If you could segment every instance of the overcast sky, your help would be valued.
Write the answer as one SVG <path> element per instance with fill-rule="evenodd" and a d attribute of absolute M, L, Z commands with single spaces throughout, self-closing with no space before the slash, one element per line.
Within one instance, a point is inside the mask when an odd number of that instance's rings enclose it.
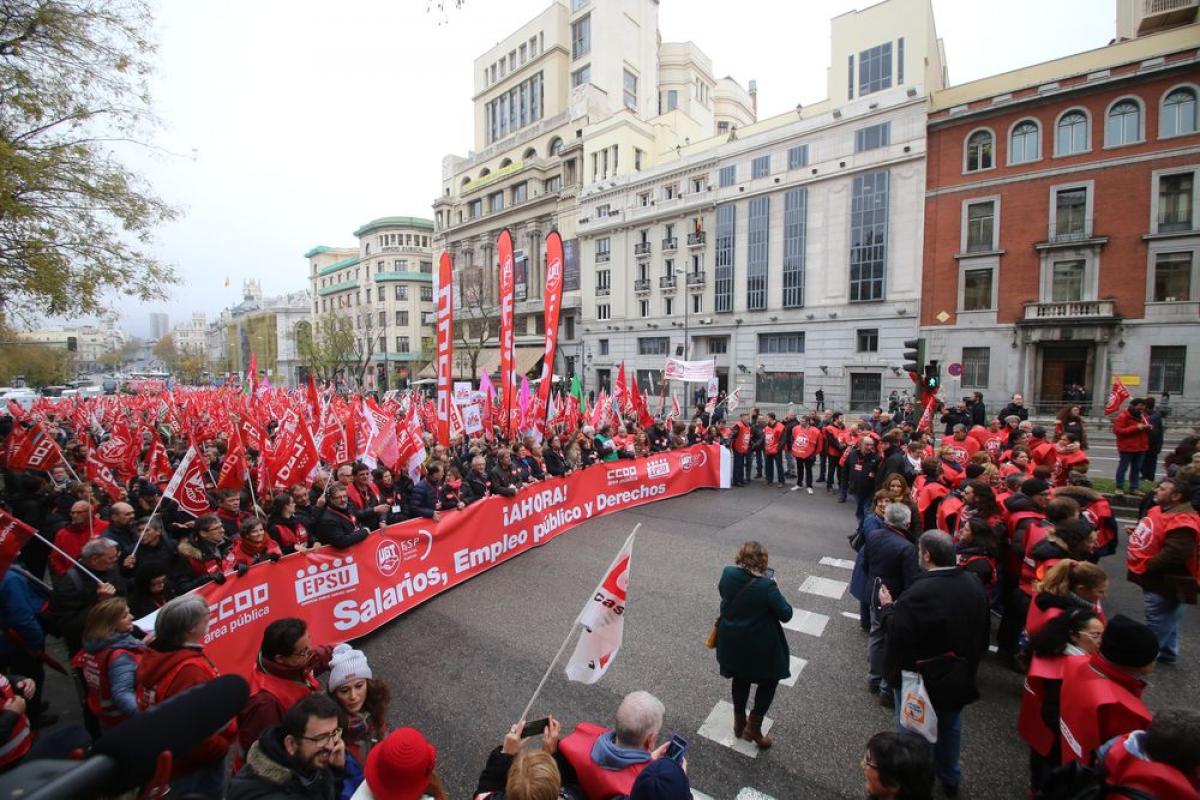
<path fill-rule="evenodd" d="M 426 12 L 426 0 L 343 0 L 339 2 L 283 2 L 279 0 L 158 0 L 158 71 L 154 85 L 154 109 L 163 123 L 155 141 L 164 152 L 137 160 L 159 193 L 182 210 L 182 218 L 161 230 L 155 247 L 182 277 L 169 303 L 122 305 L 123 326 L 134 335 L 147 336 L 150 311 L 167 311 L 173 325 L 200 310 L 212 317 L 240 298 L 243 279 L 257 277 L 268 295 L 307 288 L 305 252 L 311 245 L 353 245 L 352 230 L 370 219 L 390 215 L 431 216 L 430 203 L 439 190 L 441 158 L 448 152 L 463 154 L 471 147 L 472 59 L 545 8 L 549 0 L 467 0 L 462 10 Z M 867 0 L 661 0 L 660 23 L 663 41 L 693 41 L 711 57 L 715 75 L 758 81 L 760 116 L 769 116 L 824 97 L 831 16 L 873 4 Z M 1115 4 L 1110 0 L 1010 0 L 1002 6 L 977 0 L 933 0 L 938 34 L 944 39 L 951 83 L 958 83 L 1106 44 L 1114 36 Z"/>

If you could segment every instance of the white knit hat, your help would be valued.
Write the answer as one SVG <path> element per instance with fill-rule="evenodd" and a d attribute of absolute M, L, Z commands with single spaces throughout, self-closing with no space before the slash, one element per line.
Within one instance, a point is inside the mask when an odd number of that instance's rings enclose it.
<path fill-rule="evenodd" d="M 334 691 L 340 687 L 355 680 L 364 679 L 371 679 L 373 675 L 364 652 L 354 649 L 348 644 L 338 644 L 334 649 L 330 664 L 329 690 Z"/>

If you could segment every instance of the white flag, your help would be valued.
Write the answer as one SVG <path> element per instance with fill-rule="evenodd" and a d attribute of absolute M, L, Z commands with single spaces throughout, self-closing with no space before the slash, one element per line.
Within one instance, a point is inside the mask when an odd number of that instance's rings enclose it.
<path fill-rule="evenodd" d="M 623 626 L 633 542 L 637 531 L 636 526 L 607 571 L 603 579 L 585 605 L 577 621 L 583 626 L 574 652 L 564 670 L 571 681 L 593 684 L 603 676 L 619 651 L 623 640 Z"/>

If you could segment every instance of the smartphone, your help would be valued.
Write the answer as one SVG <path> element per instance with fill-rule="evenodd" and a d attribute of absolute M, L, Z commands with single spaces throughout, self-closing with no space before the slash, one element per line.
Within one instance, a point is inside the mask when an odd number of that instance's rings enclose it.
<path fill-rule="evenodd" d="M 775 568 L 768 568 L 765 572 L 765 577 L 770 580 L 774 580 L 775 572 Z"/>
<path fill-rule="evenodd" d="M 548 717 L 527 722 L 522 730 L 520 735 L 522 739 L 534 736 L 541 735 L 548 726 L 550 721 Z"/>
<path fill-rule="evenodd" d="M 673 734 L 664 757 L 681 765 L 688 746 L 688 742 L 677 734 Z"/>

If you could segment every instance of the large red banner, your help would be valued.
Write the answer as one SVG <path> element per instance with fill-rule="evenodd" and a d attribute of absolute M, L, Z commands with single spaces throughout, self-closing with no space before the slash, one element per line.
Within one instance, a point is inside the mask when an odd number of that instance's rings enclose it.
<path fill-rule="evenodd" d="M 514 322 L 514 277 L 513 246 L 511 234 L 506 227 L 499 235 L 497 246 L 499 265 L 500 321 L 500 368 L 502 421 L 503 429 L 507 434 L 512 434 L 512 423 L 511 416 L 516 394 Z"/>
<path fill-rule="evenodd" d="M 453 286 L 452 261 L 448 252 L 443 252 L 439 266 L 439 278 L 436 309 L 437 343 L 436 365 L 437 387 L 436 413 L 438 442 L 445 447 L 450 445 L 450 409 L 452 388 L 453 328 L 452 290 Z"/>
<path fill-rule="evenodd" d="M 524 489 L 514 497 L 493 496 L 477 502 L 461 511 L 444 513 L 439 521 L 416 519 L 386 527 L 346 551 L 323 547 L 257 565 L 241 578 L 231 573 L 223 585 L 208 584 L 195 590 L 206 598 L 212 612 L 205 650 L 224 673 L 250 674 L 267 624 L 283 617 L 304 617 L 315 643 L 346 641 L 367 634 L 444 591 L 557 536 L 590 519 L 703 488 L 720 487 L 721 446 L 700 445 L 641 458 L 597 465 L 562 478 L 552 478 Z M 149 617 L 139 625 L 153 627 Z"/>
<path fill-rule="evenodd" d="M 538 391 L 540 403 L 539 412 L 543 417 L 538 421 L 543 424 L 548 413 L 561 305 L 563 282 L 563 246 L 561 236 L 557 231 L 551 231 L 546 240 L 546 277 L 544 297 L 545 345 L 541 375 Z"/>

